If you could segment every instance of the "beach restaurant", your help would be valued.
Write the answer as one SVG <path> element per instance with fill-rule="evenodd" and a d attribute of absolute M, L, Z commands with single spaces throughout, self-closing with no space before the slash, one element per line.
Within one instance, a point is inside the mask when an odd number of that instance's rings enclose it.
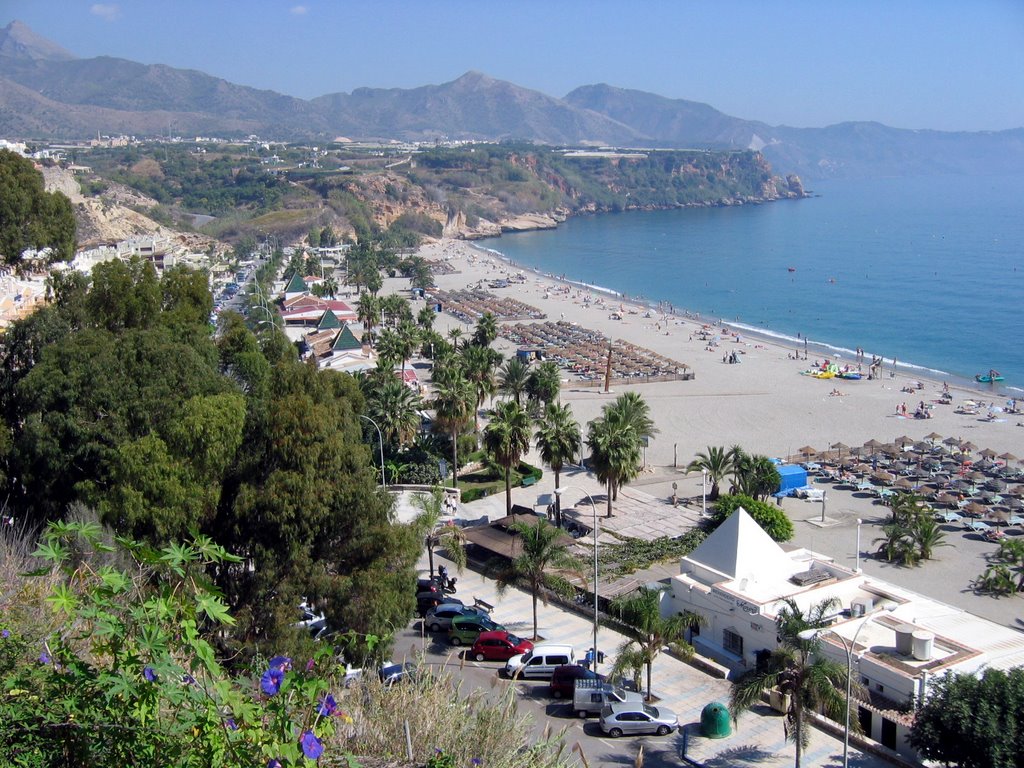
<path fill-rule="evenodd" d="M 673 577 L 661 611 L 667 615 L 689 610 L 704 617 L 706 623 L 692 630 L 691 642 L 700 653 L 725 665 L 737 676 L 757 666 L 777 645 L 776 616 L 790 598 L 803 610 L 832 597 L 838 601 L 828 627 L 820 632 L 821 652 L 844 666 L 849 660 L 866 694 L 854 701 L 855 713 L 865 735 L 886 748 L 917 761 L 917 755 L 905 739 L 914 720 L 910 703 L 921 700 L 936 676 L 951 671 L 976 675 L 984 666 L 1004 670 L 1024 664 L 1024 644 L 1018 632 L 838 564 L 831 558 L 800 547 L 788 549 L 774 541 L 741 507 L 681 562 L 680 574 Z"/>

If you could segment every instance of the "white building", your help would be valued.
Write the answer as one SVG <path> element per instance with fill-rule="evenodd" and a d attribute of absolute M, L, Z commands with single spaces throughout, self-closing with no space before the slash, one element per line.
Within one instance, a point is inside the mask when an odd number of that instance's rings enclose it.
<path fill-rule="evenodd" d="M 976 674 L 983 667 L 1003 669 L 1024 665 L 1024 634 L 840 565 L 831 558 L 803 548 L 787 550 L 771 539 L 742 508 L 732 515 L 681 563 L 681 573 L 673 578 L 662 612 L 692 611 L 707 619 L 691 640 L 699 652 L 723 663 L 738 674 L 756 667 L 758 656 L 777 647 L 775 617 L 790 598 L 803 610 L 832 596 L 840 602 L 829 628 L 821 634 L 823 652 L 844 665 L 848 662 L 847 647 L 852 647 L 854 674 L 867 692 L 867 701 L 857 701 L 851 717 L 857 717 L 866 735 L 887 747 L 916 760 L 916 755 L 905 739 L 913 720 L 912 704 L 922 698 L 935 676 L 951 671 Z"/>

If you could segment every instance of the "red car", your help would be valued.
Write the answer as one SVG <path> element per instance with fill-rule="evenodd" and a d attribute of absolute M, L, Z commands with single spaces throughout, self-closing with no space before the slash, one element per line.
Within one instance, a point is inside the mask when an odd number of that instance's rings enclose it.
<path fill-rule="evenodd" d="M 518 637 L 503 630 L 481 632 L 470 651 L 470 655 L 478 661 L 491 660 L 506 661 L 516 655 L 525 653 L 533 648 L 533 642 Z"/>

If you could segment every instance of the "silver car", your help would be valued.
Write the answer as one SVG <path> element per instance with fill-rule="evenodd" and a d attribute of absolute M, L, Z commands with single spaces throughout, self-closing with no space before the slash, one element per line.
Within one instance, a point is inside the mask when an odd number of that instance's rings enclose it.
<path fill-rule="evenodd" d="M 604 707 L 601 712 L 599 724 L 603 732 L 611 737 L 616 738 L 626 734 L 655 734 L 661 736 L 668 734 L 678 727 L 678 719 L 675 713 L 665 707 L 655 707 L 642 702 L 617 702 Z"/>
<path fill-rule="evenodd" d="M 429 610 L 424 617 L 424 625 L 430 632 L 440 632 L 450 630 L 452 619 L 458 616 L 467 616 L 489 618 L 488 614 L 481 609 L 460 604 L 443 603 Z"/>

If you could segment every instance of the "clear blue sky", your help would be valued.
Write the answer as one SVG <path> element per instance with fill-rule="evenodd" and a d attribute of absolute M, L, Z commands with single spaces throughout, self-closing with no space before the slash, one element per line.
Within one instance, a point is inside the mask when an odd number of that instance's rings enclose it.
<path fill-rule="evenodd" d="M 612 2 L 605 0 L 282 0 L 0 0 L 0 26 L 15 18 L 82 57 L 106 55 L 196 69 L 236 82 L 306 98 L 365 86 L 406 88 L 448 82 L 471 68 L 559 98 L 580 85 L 603 83 L 703 102 L 734 116 L 796 126 L 820 126 L 847 120 L 875 120 L 895 127 L 952 130 L 994 130 L 1024 126 L 1024 0 L 758 0 Z"/>

